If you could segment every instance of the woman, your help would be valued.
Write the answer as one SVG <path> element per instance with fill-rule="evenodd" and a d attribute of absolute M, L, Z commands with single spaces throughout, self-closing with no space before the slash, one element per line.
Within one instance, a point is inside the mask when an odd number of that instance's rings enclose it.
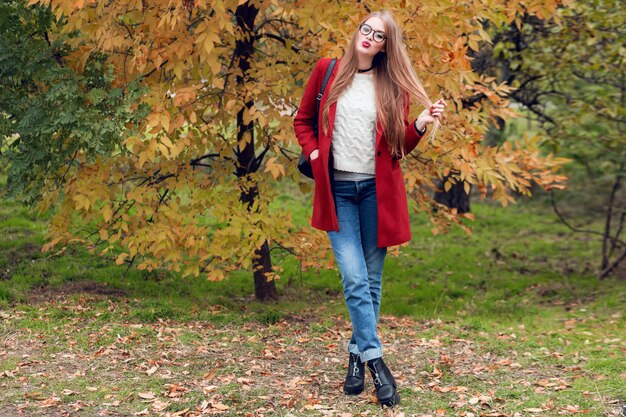
<path fill-rule="evenodd" d="M 399 160 L 414 149 L 430 122 L 437 128 L 446 104 L 442 98 L 432 105 L 414 71 L 404 48 L 401 31 L 388 11 L 370 13 L 356 31 L 345 54 L 333 69 L 320 104 L 320 114 L 317 114 L 316 100 L 331 60 L 325 57 L 318 61 L 307 84 L 294 123 L 295 132 L 304 153 L 311 163 L 315 181 L 312 227 L 327 231 L 341 276 L 344 294 L 352 323 L 352 336 L 348 344 L 349 360 L 344 392 L 349 395 L 359 395 L 364 389 L 365 362 L 373 378 L 377 396 L 382 405 L 392 406 L 400 402 L 395 380 L 383 359 L 382 346 L 377 333 L 377 326 L 381 296 L 382 270 L 387 247 L 403 243 L 411 239 L 405 186 Z M 412 123 L 408 121 L 409 101 L 411 95 L 427 108 Z M 314 132 L 316 117 L 319 123 L 318 139 Z"/>

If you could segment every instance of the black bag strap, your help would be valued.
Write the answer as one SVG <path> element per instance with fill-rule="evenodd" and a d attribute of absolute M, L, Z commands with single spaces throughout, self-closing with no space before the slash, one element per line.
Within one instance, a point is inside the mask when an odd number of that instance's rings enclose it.
<path fill-rule="evenodd" d="M 317 112 L 319 115 L 319 109 L 322 97 L 327 84 L 334 68 L 337 59 L 333 58 L 330 63 L 325 75 L 319 94 L 317 96 Z"/>

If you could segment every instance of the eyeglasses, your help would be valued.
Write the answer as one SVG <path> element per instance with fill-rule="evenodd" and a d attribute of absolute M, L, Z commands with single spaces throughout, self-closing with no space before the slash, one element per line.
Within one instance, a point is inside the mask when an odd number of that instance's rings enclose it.
<path fill-rule="evenodd" d="M 386 38 L 386 37 L 385 33 L 381 31 L 373 30 L 373 28 L 367 24 L 364 23 L 360 25 L 359 29 L 360 33 L 366 36 L 373 32 L 374 32 L 373 37 L 374 41 L 379 42 L 377 43 L 383 42 Z"/>

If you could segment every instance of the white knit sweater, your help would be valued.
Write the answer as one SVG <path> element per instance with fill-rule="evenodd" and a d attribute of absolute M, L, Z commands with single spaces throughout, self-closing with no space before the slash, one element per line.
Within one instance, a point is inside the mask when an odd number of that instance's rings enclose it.
<path fill-rule="evenodd" d="M 342 93 L 337 102 L 336 112 L 332 138 L 332 149 L 334 160 L 334 166 L 336 170 L 375 175 L 376 101 L 373 75 L 356 73 L 350 86 Z"/>

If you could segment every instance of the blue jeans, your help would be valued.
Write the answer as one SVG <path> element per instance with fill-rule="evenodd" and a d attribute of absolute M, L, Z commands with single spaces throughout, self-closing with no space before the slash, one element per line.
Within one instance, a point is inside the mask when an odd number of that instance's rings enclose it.
<path fill-rule="evenodd" d="M 381 300 L 382 272 L 387 248 L 377 248 L 377 211 L 375 178 L 359 181 L 333 181 L 333 189 L 340 231 L 330 231 L 328 234 L 337 264 L 341 274 L 344 294 L 352 324 L 352 334 L 348 347 L 348 351 L 359 355 L 363 362 L 383 356 L 382 346 L 377 333 L 377 326 Z"/>

